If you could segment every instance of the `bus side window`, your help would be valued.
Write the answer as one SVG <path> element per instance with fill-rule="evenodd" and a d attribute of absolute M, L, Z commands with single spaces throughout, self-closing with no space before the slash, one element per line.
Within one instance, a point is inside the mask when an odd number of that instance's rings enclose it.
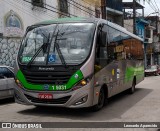
<path fill-rule="evenodd" d="M 103 68 L 107 65 L 107 61 L 108 57 L 107 52 L 107 42 L 105 45 L 104 41 L 106 42 L 107 38 L 107 33 L 102 30 L 98 32 L 97 36 L 96 51 L 95 66 L 95 68 L 96 72 Z M 103 42 L 103 45 L 102 42 L 101 44 L 102 40 L 104 40 Z"/>
<path fill-rule="evenodd" d="M 120 32 L 119 32 L 115 29 L 111 27 L 108 26 L 107 30 L 108 34 L 108 62 L 111 63 L 112 61 L 117 59 L 117 56 L 116 47 L 118 44 L 118 43 L 120 36 Z"/>

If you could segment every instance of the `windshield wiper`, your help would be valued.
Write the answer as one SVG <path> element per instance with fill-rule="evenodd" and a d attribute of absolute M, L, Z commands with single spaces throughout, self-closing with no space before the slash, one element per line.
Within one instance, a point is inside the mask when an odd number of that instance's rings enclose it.
<path fill-rule="evenodd" d="M 63 56 L 61 51 L 57 42 L 57 40 L 60 40 L 62 38 L 58 39 L 58 35 L 59 35 L 59 29 L 56 35 L 56 37 L 55 37 L 55 41 L 54 41 L 55 47 L 57 49 L 57 51 L 63 65 L 65 66 L 66 69 L 68 67 Z M 61 37 L 64 35 L 64 33 L 61 35 Z M 63 40 L 63 39 L 62 40 Z"/>
<path fill-rule="evenodd" d="M 44 54 L 49 44 L 47 43 L 49 43 L 50 35 L 49 33 L 49 36 L 47 40 L 47 42 L 43 43 L 43 44 L 37 51 L 33 56 L 26 66 L 29 67 L 30 67 L 30 66 L 38 55 L 43 49 L 43 52 Z M 35 44 L 36 44 L 36 43 L 35 42 Z"/>

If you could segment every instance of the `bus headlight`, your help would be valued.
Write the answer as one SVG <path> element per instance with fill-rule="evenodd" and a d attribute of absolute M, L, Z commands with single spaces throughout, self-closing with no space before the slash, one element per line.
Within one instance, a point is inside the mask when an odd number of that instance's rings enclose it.
<path fill-rule="evenodd" d="M 15 83 L 16 83 L 18 87 L 22 88 L 23 87 L 21 83 L 18 79 L 15 79 Z"/>
<path fill-rule="evenodd" d="M 80 83 L 81 86 L 85 86 L 87 83 L 87 81 L 85 80 L 81 80 Z"/>
<path fill-rule="evenodd" d="M 74 86 L 73 90 L 76 90 L 88 84 L 90 81 L 93 75 L 92 76 L 90 75 L 91 76 L 84 78 L 86 79 L 83 79 Z"/>

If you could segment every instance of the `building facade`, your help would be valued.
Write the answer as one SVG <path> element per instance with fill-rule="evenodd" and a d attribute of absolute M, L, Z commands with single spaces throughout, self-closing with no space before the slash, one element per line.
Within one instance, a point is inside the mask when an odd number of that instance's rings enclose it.
<path fill-rule="evenodd" d="M 108 20 L 119 25 L 123 26 L 123 5 L 122 0 L 106 0 L 106 4 L 107 8 L 106 6 L 107 16 L 107 20 Z"/>
<path fill-rule="evenodd" d="M 153 37 L 153 33 L 155 29 L 155 27 L 150 25 L 150 24 L 146 26 L 145 29 L 145 38 L 144 42 L 145 56 L 145 67 L 147 67 L 149 65 L 153 65 L 154 63 L 154 55 L 153 50 L 154 44 Z"/>
<path fill-rule="evenodd" d="M 146 20 L 150 21 L 150 23 L 154 28 L 155 26 L 155 30 L 153 30 L 153 44 L 151 49 L 152 51 L 153 59 L 153 63 L 151 64 L 156 64 L 160 65 L 160 18 L 157 16 L 150 16 L 146 18 L 148 19 Z"/>
<path fill-rule="evenodd" d="M 5 0 L 1 0 L 0 3 L 0 55 L 0 64 L 3 65 L 13 66 L 20 43 L 23 36 L 27 27 L 27 26 L 32 25 L 41 21 L 42 21 L 59 18 L 64 17 L 97 17 L 95 16 L 100 17 L 100 8 L 95 6 L 95 4 L 90 4 L 85 1 L 81 0 L 77 1 L 78 0 L 22 0 L 9 0 L 11 1 Z"/>

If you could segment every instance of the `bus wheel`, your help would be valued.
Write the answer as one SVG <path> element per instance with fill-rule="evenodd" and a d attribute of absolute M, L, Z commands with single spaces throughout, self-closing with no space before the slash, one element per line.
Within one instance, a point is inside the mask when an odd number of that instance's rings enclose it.
<path fill-rule="evenodd" d="M 101 88 L 99 95 L 98 102 L 98 104 L 94 106 L 93 107 L 93 111 L 97 111 L 101 109 L 102 109 L 103 105 L 104 107 L 105 99 L 104 88 Z"/>
<path fill-rule="evenodd" d="M 136 85 L 135 78 L 132 83 L 132 86 L 129 90 L 129 94 L 133 94 L 135 91 L 135 87 Z"/>

